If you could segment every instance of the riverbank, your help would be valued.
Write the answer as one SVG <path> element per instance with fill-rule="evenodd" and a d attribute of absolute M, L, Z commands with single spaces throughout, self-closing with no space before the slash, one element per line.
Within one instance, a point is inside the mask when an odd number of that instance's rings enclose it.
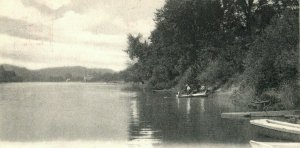
<path fill-rule="evenodd" d="M 291 110 L 296 108 L 296 104 L 292 101 L 297 99 L 292 89 L 285 85 L 283 88 L 278 91 L 273 90 L 271 91 L 267 91 L 263 94 L 259 96 L 256 95 L 255 90 L 249 87 L 243 88 L 238 83 L 230 84 L 232 85 L 225 84 L 214 90 L 210 91 L 210 95 L 212 95 L 215 97 L 222 96 L 222 99 L 218 99 L 224 106 L 228 106 L 228 108 L 234 108 L 239 111 L 259 111 L 266 110 L 270 111 L 283 110 Z M 171 94 L 177 94 L 178 88 L 174 87 L 167 89 L 150 89 L 146 87 L 146 84 L 136 83 L 126 83 L 125 82 L 126 86 L 123 90 L 140 90 L 144 91 L 157 93 L 162 92 L 167 92 Z M 208 88 L 214 88 L 209 86 Z"/>

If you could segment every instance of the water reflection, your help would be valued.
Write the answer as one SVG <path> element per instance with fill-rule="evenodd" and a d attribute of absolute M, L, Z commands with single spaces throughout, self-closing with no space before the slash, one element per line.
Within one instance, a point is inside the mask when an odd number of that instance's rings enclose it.
<path fill-rule="evenodd" d="M 201 108 L 200 106 L 201 112 L 205 112 L 205 107 L 204 102 L 205 104 L 205 99 L 203 97 L 200 101 Z"/>
<path fill-rule="evenodd" d="M 132 121 L 131 124 L 138 124 L 139 122 L 139 115 L 137 105 L 137 101 L 136 100 L 132 100 L 130 101 L 131 105 L 130 103 L 131 107 L 130 105 L 131 111 L 131 117 Z"/>
<path fill-rule="evenodd" d="M 135 98 L 131 98 L 131 113 L 129 127 L 129 138 L 130 144 L 146 144 L 151 145 L 168 144 L 172 144 L 176 143 L 180 144 L 184 143 L 195 144 L 198 146 L 202 144 L 213 143 L 226 143 L 233 144 L 231 143 L 239 144 L 248 143 L 251 138 L 251 134 L 249 131 L 249 125 L 247 121 L 225 121 L 220 118 L 220 114 L 223 109 L 219 106 L 218 101 L 211 98 L 177 98 L 171 94 L 149 93 L 141 93 Z M 241 132 L 239 134 L 235 131 Z"/>
<path fill-rule="evenodd" d="M 247 144 L 252 137 L 249 127 L 249 121 L 235 121 L 220 119 L 221 112 L 228 111 L 232 107 L 229 101 L 224 100 L 224 95 L 220 96 L 213 96 L 206 98 L 176 98 L 175 94 L 165 93 L 153 93 L 133 92 L 123 91 L 120 86 L 114 85 L 87 83 L 19 83 L 15 84 L 0 85 L 0 141 L 43 141 L 64 140 L 68 141 L 79 140 L 121 141 L 132 145 L 155 146 L 180 144 L 182 145 L 191 144 L 196 147 L 205 144 Z"/>
<path fill-rule="evenodd" d="M 142 145 L 140 144 L 147 145 L 157 144 L 161 143 L 160 136 L 160 130 L 155 130 L 152 126 L 150 122 L 145 115 L 146 114 L 148 114 L 143 111 L 145 110 L 141 110 L 140 105 L 144 105 L 143 104 L 139 104 L 140 102 L 136 99 L 138 98 L 132 98 L 130 102 L 131 106 L 130 105 L 131 113 L 130 120 L 131 118 L 130 125 L 129 133 L 130 135 L 129 140 L 129 144 L 134 145 Z M 149 104 L 145 103 L 144 106 L 149 106 Z"/>
<path fill-rule="evenodd" d="M 191 106 L 190 103 L 190 98 L 188 98 L 187 101 L 186 105 L 187 115 L 191 114 L 190 113 Z"/>

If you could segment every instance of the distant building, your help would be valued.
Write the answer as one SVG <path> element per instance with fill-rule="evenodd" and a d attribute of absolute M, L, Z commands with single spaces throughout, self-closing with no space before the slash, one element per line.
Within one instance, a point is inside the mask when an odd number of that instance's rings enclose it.
<path fill-rule="evenodd" d="M 94 77 L 90 75 L 86 75 L 88 76 L 84 76 L 84 82 L 88 82 L 92 80 Z"/>

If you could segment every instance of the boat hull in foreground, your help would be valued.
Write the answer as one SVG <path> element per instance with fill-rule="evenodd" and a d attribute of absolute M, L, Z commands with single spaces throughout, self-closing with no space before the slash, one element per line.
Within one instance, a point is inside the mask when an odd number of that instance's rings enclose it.
<path fill-rule="evenodd" d="M 284 140 L 299 141 L 300 141 L 300 126 L 299 124 L 295 124 L 279 121 L 267 119 L 259 119 L 255 120 L 251 120 L 250 123 L 253 126 L 256 133 L 270 137 Z"/>
<path fill-rule="evenodd" d="M 300 114 L 300 110 L 284 110 L 282 111 L 268 111 L 252 112 L 234 112 L 222 113 L 221 116 L 222 118 L 226 118 L 233 119 L 238 118 L 236 119 L 242 118 L 261 117 L 280 117 L 299 116 Z"/>
<path fill-rule="evenodd" d="M 292 142 L 261 142 L 250 140 L 250 142 L 249 142 L 252 148 L 298 148 L 300 147 L 300 143 Z"/>

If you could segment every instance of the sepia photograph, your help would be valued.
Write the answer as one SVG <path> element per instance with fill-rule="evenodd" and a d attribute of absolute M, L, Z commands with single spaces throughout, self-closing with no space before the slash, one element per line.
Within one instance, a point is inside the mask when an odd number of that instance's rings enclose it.
<path fill-rule="evenodd" d="M 299 0 L 0 0 L 0 148 L 300 148 L 300 74 L 299 25 Z"/>

